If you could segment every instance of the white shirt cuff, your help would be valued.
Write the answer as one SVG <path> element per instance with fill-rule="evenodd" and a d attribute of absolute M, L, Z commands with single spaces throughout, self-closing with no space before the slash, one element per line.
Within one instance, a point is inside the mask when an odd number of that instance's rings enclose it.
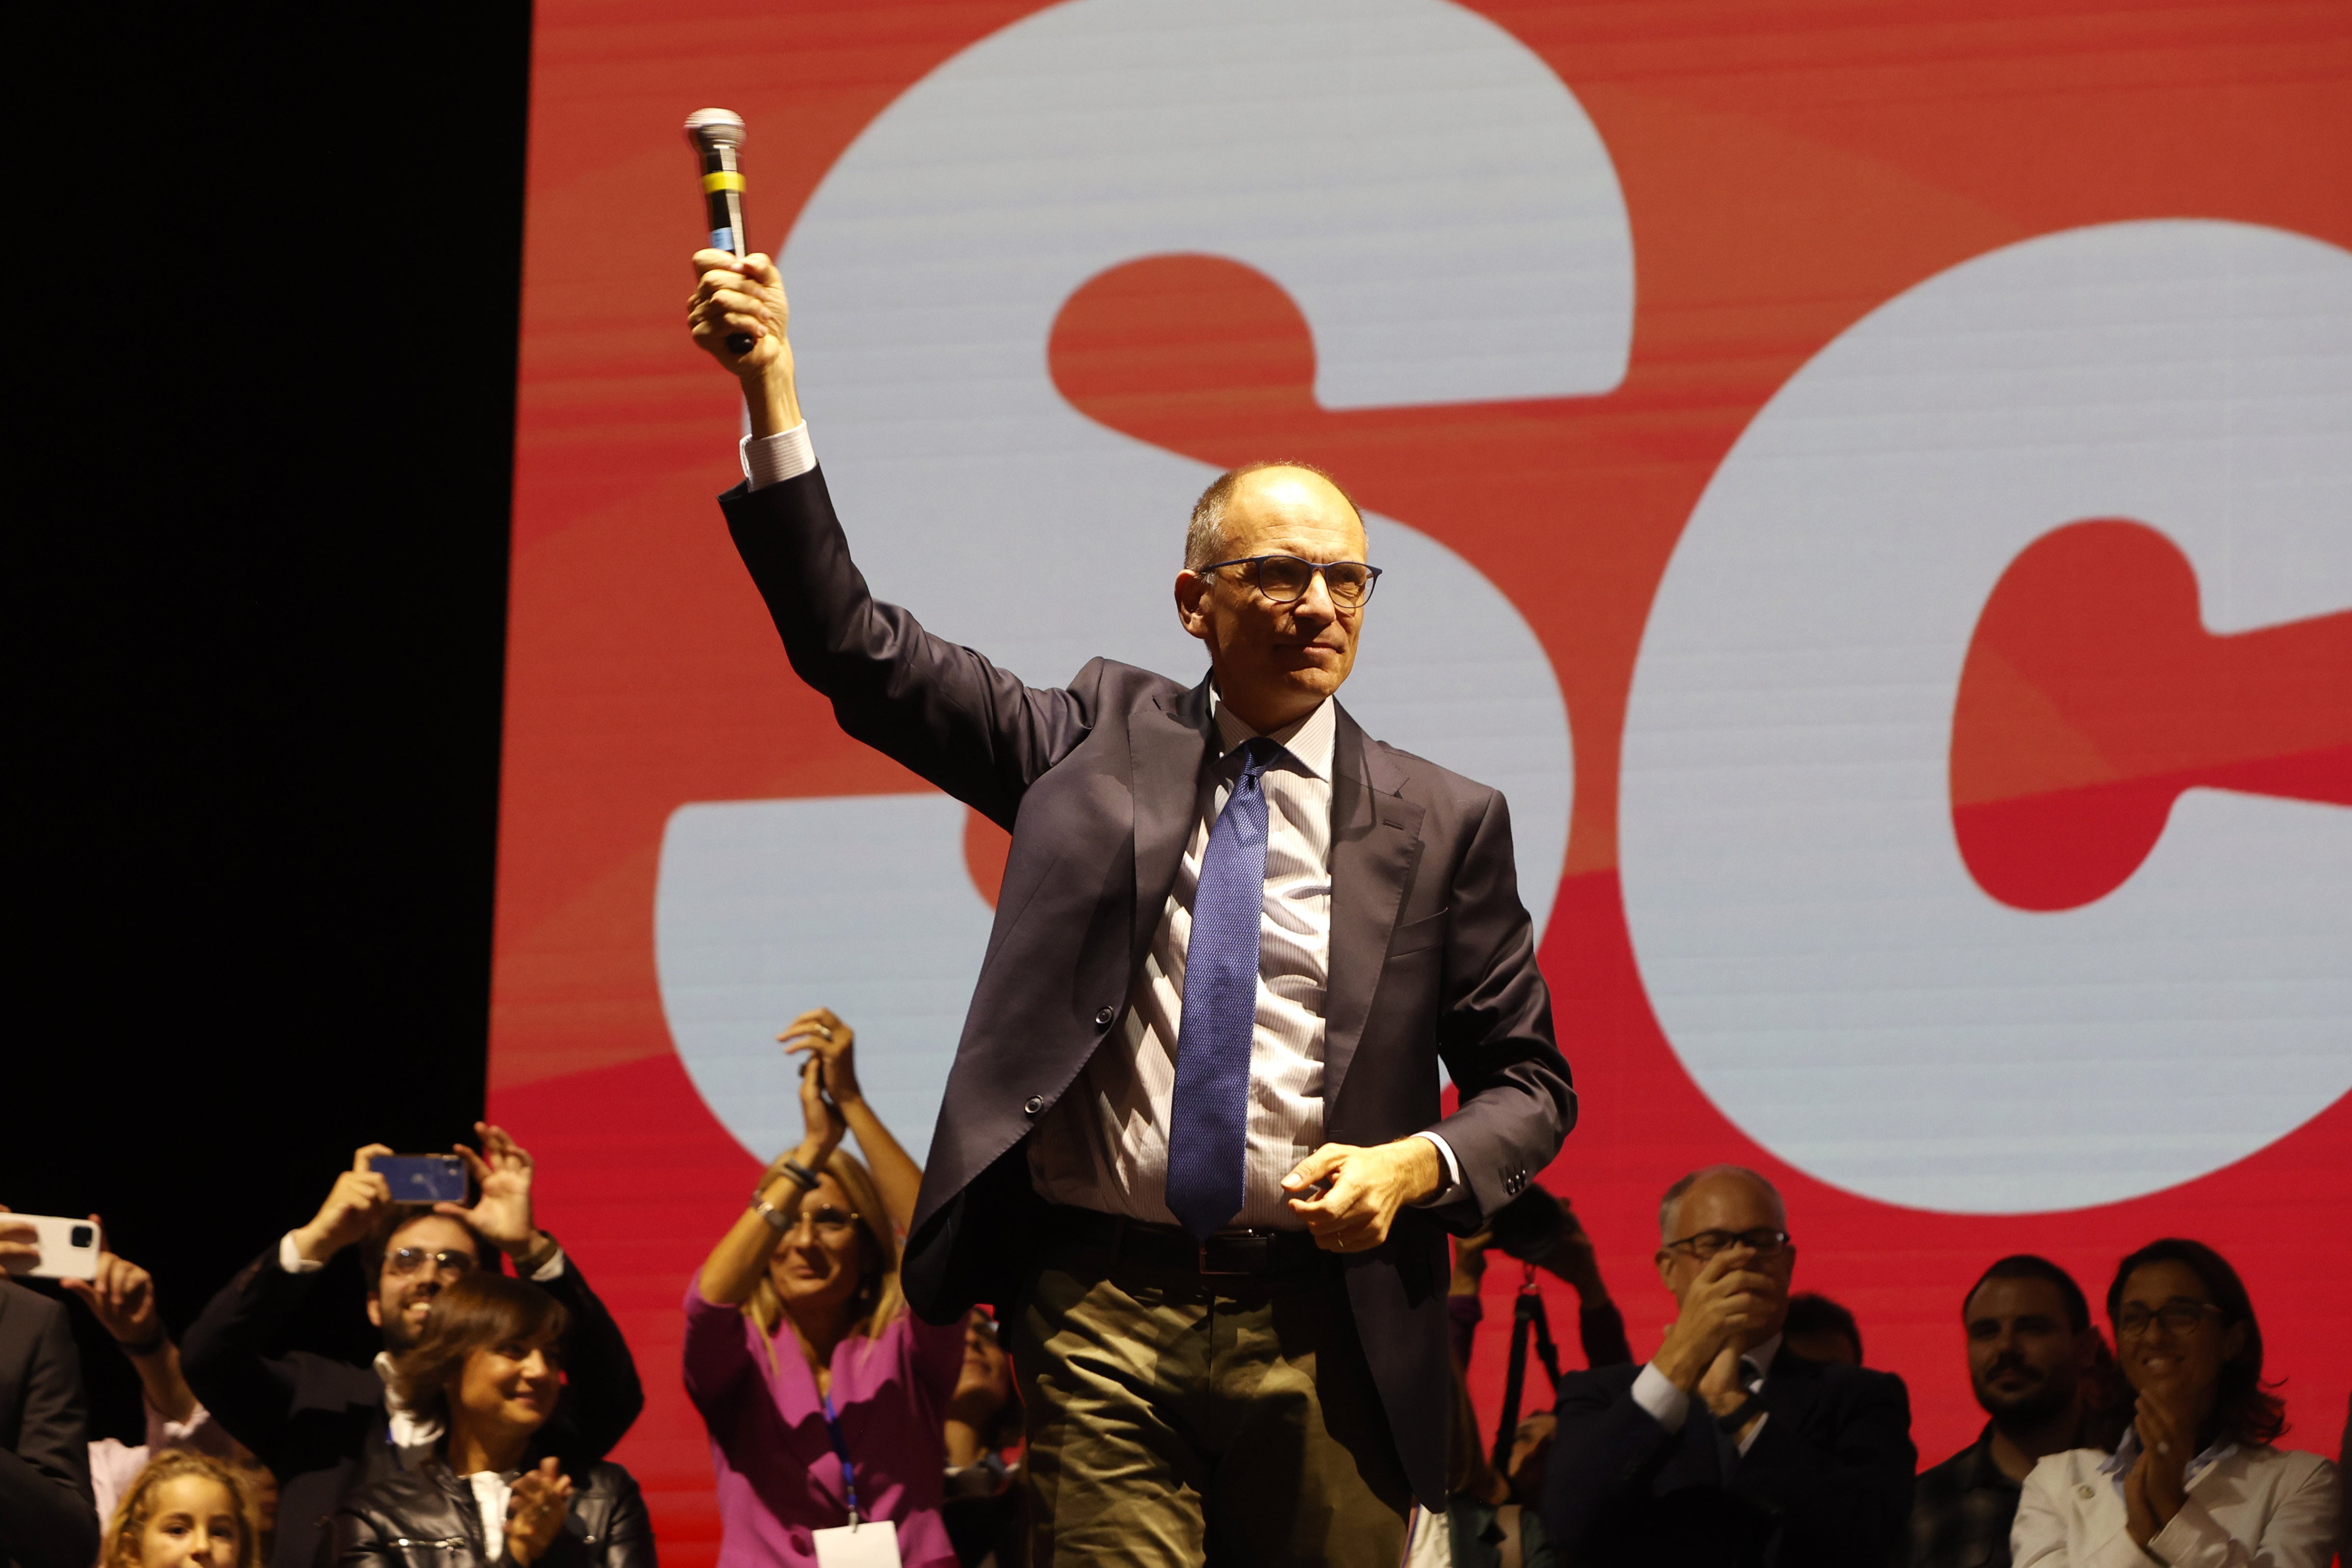
<path fill-rule="evenodd" d="M 1759 1436 L 1764 1426 L 1769 1421 L 1769 1411 L 1759 1416 L 1744 1436 L 1738 1439 L 1737 1446 L 1739 1454 L 1744 1457 Z"/>
<path fill-rule="evenodd" d="M 1445 1170 L 1445 1180 L 1440 1191 L 1431 1196 L 1419 1201 L 1414 1206 L 1434 1206 L 1454 1202 L 1465 1195 L 1465 1187 L 1457 1158 L 1445 1139 L 1435 1132 L 1423 1130 L 1412 1135 L 1425 1139 L 1434 1146 L 1439 1152 Z"/>
<path fill-rule="evenodd" d="M 544 1284 L 560 1278 L 564 1272 L 566 1258 L 560 1245 L 554 1248 L 548 1259 L 533 1271 L 530 1278 L 532 1282 Z"/>
<path fill-rule="evenodd" d="M 278 1260 L 282 1270 L 289 1274 L 298 1275 L 316 1272 L 324 1268 L 324 1261 L 304 1258 L 297 1248 L 293 1233 L 289 1231 L 281 1239 Z"/>
<path fill-rule="evenodd" d="M 1636 1404 L 1653 1416 L 1667 1432 L 1678 1432 L 1688 1413 L 1690 1395 L 1656 1369 L 1654 1364 L 1644 1364 L 1632 1386 L 1632 1396 Z"/>
<path fill-rule="evenodd" d="M 805 420 L 792 428 L 765 437 L 742 437 L 739 444 L 739 456 L 750 488 L 754 490 L 797 477 L 813 469 L 817 465 Z"/>

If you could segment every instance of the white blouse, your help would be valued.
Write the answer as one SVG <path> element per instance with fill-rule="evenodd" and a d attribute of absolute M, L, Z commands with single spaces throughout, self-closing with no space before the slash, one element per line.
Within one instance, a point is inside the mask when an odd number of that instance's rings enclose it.
<path fill-rule="evenodd" d="M 2126 1509 L 2109 1456 L 2096 1449 L 2074 1449 L 2042 1458 L 2024 1482 L 2011 1536 L 2013 1568 L 2139 1568 L 2153 1563 L 2170 1568 L 2326 1568 L 2335 1552 L 2340 1506 L 2334 1466 L 2316 1455 L 2257 1447 L 2231 1447 L 2191 1473 L 2183 1506 L 2143 1552 L 2126 1531 Z"/>

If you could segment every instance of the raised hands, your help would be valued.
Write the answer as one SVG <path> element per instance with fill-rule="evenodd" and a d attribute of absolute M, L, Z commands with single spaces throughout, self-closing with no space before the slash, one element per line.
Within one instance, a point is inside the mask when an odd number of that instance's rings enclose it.
<path fill-rule="evenodd" d="M 520 1474 L 511 1489 L 506 1534 L 507 1552 L 518 1564 L 528 1565 L 544 1554 L 561 1531 L 573 1489 L 571 1479 L 560 1472 L 557 1458 L 549 1456 L 535 1468 Z"/>
<path fill-rule="evenodd" d="M 306 1261 L 321 1262 L 362 1237 L 378 1217 L 391 1207 L 393 1201 L 387 1181 L 369 1168 L 373 1158 L 394 1153 L 389 1146 L 373 1142 L 356 1151 L 351 1170 L 340 1173 L 325 1202 L 311 1221 L 292 1233 L 296 1250 Z"/>
<path fill-rule="evenodd" d="M 434 1212 L 464 1221 L 484 1239 L 519 1261 L 538 1252 L 545 1238 L 535 1228 L 531 1198 L 533 1160 L 501 1127 L 478 1121 L 474 1128 L 482 1143 L 479 1153 L 461 1144 L 452 1146 L 465 1163 L 479 1194 L 472 1206 L 446 1202 L 435 1205 Z"/>
<path fill-rule="evenodd" d="M 777 1037 L 788 1055 L 805 1054 L 820 1068 L 819 1087 L 837 1108 L 863 1099 L 855 1070 L 855 1031 L 828 1008 L 817 1007 L 800 1014 Z"/>

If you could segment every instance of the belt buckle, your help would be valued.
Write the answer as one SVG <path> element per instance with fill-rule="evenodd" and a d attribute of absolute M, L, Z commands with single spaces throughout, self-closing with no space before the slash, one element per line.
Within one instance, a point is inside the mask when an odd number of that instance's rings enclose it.
<path fill-rule="evenodd" d="M 1197 1242 L 1197 1271 L 1203 1276 L 1244 1276 L 1262 1272 L 1271 1261 L 1274 1233 L 1265 1230 L 1246 1229 L 1231 1233 L 1221 1233 Z M 1255 1260 L 1249 1267 L 1220 1268 L 1211 1263 L 1212 1248 L 1223 1247 L 1229 1258 L 1236 1247 L 1255 1253 Z"/>

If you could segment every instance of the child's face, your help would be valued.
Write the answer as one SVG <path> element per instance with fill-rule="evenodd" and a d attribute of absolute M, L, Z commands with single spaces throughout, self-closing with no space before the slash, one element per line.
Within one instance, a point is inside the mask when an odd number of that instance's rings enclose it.
<path fill-rule="evenodd" d="M 221 1483 L 202 1476 L 178 1476 L 159 1483 L 152 1496 L 149 1515 L 140 1543 L 140 1568 L 237 1568 L 239 1523 L 234 1497 Z"/>

